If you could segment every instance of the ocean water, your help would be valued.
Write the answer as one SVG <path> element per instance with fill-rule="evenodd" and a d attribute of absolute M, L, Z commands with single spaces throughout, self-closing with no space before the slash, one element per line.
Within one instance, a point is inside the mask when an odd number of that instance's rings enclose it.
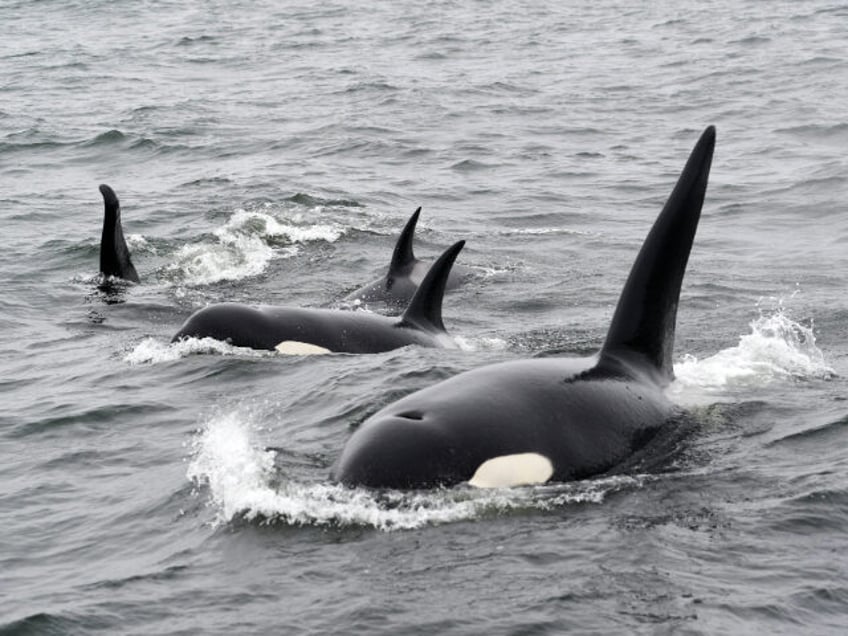
<path fill-rule="evenodd" d="M 3 229 L 0 275 L 0 634 L 610 634 L 843 634 L 848 628 L 848 302 L 848 115 L 848 6 L 838 2 L 533 2 L 333 3 L 3 0 L 0 8 L 0 217 Z M 632 470 L 575 483 L 489 491 L 371 492 L 334 486 L 328 469 L 359 422 L 402 395 L 481 364 L 538 355 L 585 354 L 600 346 L 628 269 L 700 131 L 711 123 L 719 130 L 709 189 L 680 301 L 672 399 L 689 408 L 697 426 L 655 471 Z M 288 357 L 245 350 L 208 340 L 169 344 L 170 337 L 193 310 L 218 300 L 329 307 L 386 268 L 397 232 L 418 205 L 423 206 L 415 250 L 428 260 L 459 238 L 468 242 L 458 261 L 475 272 L 469 284 L 444 299 L 444 322 L 459 347 L 446 352 L 411 347 L 383 354 Z M 100 182 L 112 185 L 122 201 L 124 228 L 143 284 L 99 291 Z"/>

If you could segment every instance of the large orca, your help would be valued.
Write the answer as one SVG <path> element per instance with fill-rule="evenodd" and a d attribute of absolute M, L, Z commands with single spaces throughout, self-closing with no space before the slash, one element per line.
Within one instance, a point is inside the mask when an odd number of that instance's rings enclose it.
<path fill-rule="evenodd" d="M 454 346 L 453 341 L 446 335 L 442 319 L 442 301 L 449 273 L 458 254 L 464 245 L 464 241 L 460 241 L 446 250 L 432 266 L 400 319 L 383 316 L 364 311 L 349 311 L 325 309 L 277 307 L 253 307 L 232 303 L 213 305 L 198 311 L 189 318 L 173 338 L 172 342 L 189 337 L 209 337 L 228 342 L 233 345 L 293 354 L 325 353 L 329 352 L 372 353 L 387 351 L 411 344 L 449 348 Z"/>
<path fill-rule="evenodd" d="M 104 183 L 98 186 L 104 200 L 104 219 L 100 250 L 100 271 L 104 278 L 112 277 L 139 283 L 140 279 L 132 263 L 129 251 L 124 238 L 121 222 L 121 212 L 119 200 L 112 188 Z"/>
<path fill-rule="evenodd" d="M 505 362 L 471 370 L 404 397 L 375 413 L 354 432 L 333 467 L 330 478 L 347 485 L 399 489 L 449 486 L 465 482 L 482 487 L 500 487 L 580 479 L 611 471 L 633 455 L 682 412 L 665 397 L 664 389 L 673 378 L 672 353 L 680 288 L 704 199 L 715 141 L 715 129 L 708 126 L 695 147 L 671 195 L 642 246 L 622 292 L 603 347 L 597 355 L 585 359 L 547 358 Z"/>
<path fill-rule="evenodd" d="M 401 233 L 395 246 L 389 266 L 384 276 L 350 293 L 342 301 L 346 303 L 361 303 L 365 304 L 384 303 L 389 310 L 401 310 L 407 306 L 429 269 L 429 265 L 416 258 L 413 251 L 414 234 L 422 207 L 418 207 L 407 222 Z M 457 265 L 451 271 L 447 281 L 446 290 L 456 289 L 470 274 L 470 270 Z"/>

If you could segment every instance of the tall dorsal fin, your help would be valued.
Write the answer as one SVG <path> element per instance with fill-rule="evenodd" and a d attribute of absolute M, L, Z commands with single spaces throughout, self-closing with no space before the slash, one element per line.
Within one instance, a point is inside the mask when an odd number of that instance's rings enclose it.
<path fill-rule="evenodd" d="M 465 241 L 459 241 L 447 249 L 432 265 L 414 295 L 399 324 L 412 326 L 427 331 L 445 331 L 442 319 L 442 303 L 448 277 L 457 256 L 464 246 Z"/>
<path fill-rule="evenodd" d="M 399 237 L 394 249 L 391 260 L 387 277 L 390 279 L 395 275 L 403 273 L 405 269 L 413 264 L 416 260 L 413 251 L 412 244 L 416 227 L 421 210 L 420 205 L 415 211 L 407 222 Z"/>
<path fill-rule="evenodd" d="M 103 197 L 105 206 L 103 227 L 100 250 L 100 272 L 107 277 L 111 276 L 139 283 L 140 279 L 131 261 L 129 252 L 122 232 L 120 203 L 112 188 L 104 184 L 100 184 L 99 189 Z"/>
<path fill-rule="evenodd" d="M 681 285 L 703 204 L 715 142 L 715 127 L 709 126 L 702 134 L 691 154 L 672 193 L 649 233 L 636 259 L 620 297 L 601 355 L 632 352 L 640 354 L 653 364 L 666 382 L 673 379 L 672 356 L 675 332 L 676 315 Z"/>

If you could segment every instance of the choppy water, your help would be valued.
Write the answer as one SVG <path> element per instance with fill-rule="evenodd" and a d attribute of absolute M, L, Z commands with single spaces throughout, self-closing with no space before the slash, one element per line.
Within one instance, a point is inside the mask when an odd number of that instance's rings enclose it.
<path fill-rule="evenodd" d="M 452 633 L 844 633 L 848 619 L 848 304 L 844 282 L 848 267 L 848 118 L 848 7 L 837 2 L 529 3 L 522 2 L 412 3 L 64 2 L 0 2 L 0 217 L 4 226 L 0 289 L 0 459 L 0 634 Z M 485 363 L 555 351 L 582 354 L 599 346 L 628 268 L 700 130 L 712 122 L 719 130 L 711 184 L 681 298 L 673 398 L 690 407 L 699 427 L 660 469 L 537 488 L 378 495 L 331 486 L 327 470 L 356 424 L 398 396 Z M 222 299 L 271 304 L 331 305 L 386 267 L 396 233 L 416 206 L 424 208 L 416 245 L 420 256 L 432 257 L 459 237 L 469 241 L 459 260 L 477 273 L 470 285 L 446 298 L 445 323 L 462 347 L 448 352 L 410 348 L 379 355 L 290 358 L 241 350 L 209 341 L 168 345 L 169 336 L 194 308 Z M 115 187 L 142 284 L 105 296 L 96 286 L 102 182 Z"/>

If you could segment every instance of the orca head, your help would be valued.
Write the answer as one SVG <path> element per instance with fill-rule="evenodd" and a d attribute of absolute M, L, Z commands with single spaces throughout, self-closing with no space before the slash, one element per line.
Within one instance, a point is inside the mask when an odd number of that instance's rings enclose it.
<path fill-rule="evenodd" d="M 554 419 L 567 426 L 569 417 L 576 421 L 582 419 L 580 413 L 562 414 L 562 403 L 578 404 L 604 398 L 602 387 L 596 396 L 584 393 L 602 385 L 585 376 L 596 368 L 597 357 L 560 359 L 554 358 L 523 360 L 480 367 L 408 395 L 388 405 L 370 417 L 354 432 L 332 469 L 331 478 L 346 485 L 376 488 L 413 489 L 455 485 L 465 482 L 477 487 L 503 487 L 545 483 L 555 475 L 572 474 L 578 470 L 569 457 L 552 450 L 551 445 L 558 436 L 548 424 Z"/>
<path fill-rule="evenodd" d="M 444 429 L 429 426 L 426 418 L 416 411 L 380 415 L 374 420 L 365 423 L 351 438 L 331 470 L 331 479 L 344 485 L 374 488 L 414 489 L 453 485 L 467 479 L 463 471 L 463 465 L 457 461 L 455 445 L 450 436 L 444 434 Z"/>
<path fill-rule="evenodd" d="M 397 404 L 376 414 L 362 425 L 353 435 L 331 470 L 331 479 L 345 485 L 403 490 L 453 486 L 464 482 L 479 488 L 506 487 L 546 483 L 555 471 L 553 458 L 539 449 L 517 447 L 511 450 L 497 440 L 498 432 L 493 430 L 493 438 L 487 439 L 487 433 L 498 421 L 484 412 L 433 410 L 427 408 L 427 402 L 415 400 L 416 394 L 411 394 L 408 404 Z"/>

